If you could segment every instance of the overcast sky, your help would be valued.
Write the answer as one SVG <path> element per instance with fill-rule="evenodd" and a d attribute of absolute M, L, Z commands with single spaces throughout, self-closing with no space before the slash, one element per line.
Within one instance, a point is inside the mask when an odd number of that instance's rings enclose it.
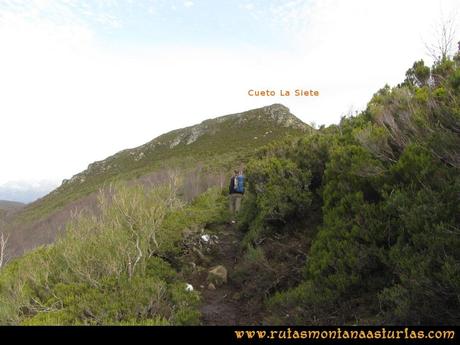
<path fill-rule="evenodd" d="M 140 145 L 167 131 L 197 123 L 209 118 L 250 109 L 274 103 L 282 103 L 306 123 L 333 124 L 352 109 L 362 109 L 375 91 L 387 84 L 394 85 L 403 80 L 405 72 L 417 58 L 428 60 L 424 42 L 434 41 L 436 24 L 459 9 L 458 0 L 433 1 L 407 0 L 341 0 L 244 0 L 190 0 L 186 1 L 162 0 L 65 0 L 30 0 L 24 1 L 0 0 L 0 185 L 9 181 L 53 180 L 59 182 L 85 169 L 90 162 L 103 159 L 120 150 Z M 248 89 L 294 90 L 298 88 L 319 90 L 320 97 L 248 97 Z"/>

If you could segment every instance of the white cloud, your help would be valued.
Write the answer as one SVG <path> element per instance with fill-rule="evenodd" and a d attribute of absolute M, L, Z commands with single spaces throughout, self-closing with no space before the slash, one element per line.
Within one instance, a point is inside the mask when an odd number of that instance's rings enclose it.
<path fill-rule="evenodd" d="M 155 7 L 151 5 L 149 6 L 148 6 L 147 10 L 149 14 L 154 15 L 158 12 L 157 11 Z"/>
<path fill-rule="evenodd" d="M 309 1 L 296 0 L 277 4 L 270 7 L 271 16 L 274 27 L 287 33 L 291 44 L 304 59 L 305 67 L 298 72 L 304 74 L 306 82 L 319 72 L 324 83 L 323 95 L 336 105 L 323 105 L 316 115 L 316 121 L 328 123 L 337 121 L 340 113 L 344 113 L 347 108 L 346 104 L 362 109 L 372 94 L 386 83 L 393 85 L 403 80 L 405 72 L 415 60 L 422 58 L 431 63 L 423 42 L 433 40 L 433 25 L 443 12 L 452 12 L 459 8 L 458 2 L 453 0 L 437 1 L 399 1 L 395 0 L 379 1 L 355 0 L 346 1 L 332 0 L 315 0 Z"/>
<path fill-rule="evenodd" d="M 1 117 L 0 154 L 2 161 L 0 184 L 9 180 L 65 179 L 86 168 L 87 164 L 105 158 L 119 150 L 139 145 L 166 131 L 194 124 L 208 118 L 245 110 L 277 102 L 284 104 L 305 122 L 334 123 L 352 107 L 361 109 L 376 90 L 386 83 L 394 84 L 402 80 L 406 69 L 425 54 L 422 39 L 431 29 L 432 18 L 436 16 L 438 5 L 427 1 L 386 2 L 352 1 L 315 0 L 310 2 L 300 1 L 281 2 L 270 10 L 273 25 L 290 39 L 293 49 L 284 51 L 264 50 L 249 46 L 239 50 L 231 49 L 162 46 L 155 48 L 146 48 L 140 53 L 134 49 L 123 53 L 103 50 L 90 26 L 77 18 L 66 20 L 57 16 L 45 19 L 31 12 L 17 11 L 0 11 L 0 111 Z M 246 92 L 250 89 L 312 88 L 320 90 L 321 96 L 317 98 L 249 97 Z M 443 2 L 444 10 L 453 6 L 454 2 Z M 90 10 L 79 3 L 69 2 L 83 10 Z"/>
<path fill-rule="evenodd" d="M 192 1 L 184 1 L 184 7 L 189 8 L 193 6 L 194 6 L 194 2 Z"/>
<path fill-rule="evenodd" d="M 241 5 L 240 4 L 240 8 L 244 9 L 248 11 L 251 11 L 255 9 L 255 5 L 252 3 L 245 3 Z"/>

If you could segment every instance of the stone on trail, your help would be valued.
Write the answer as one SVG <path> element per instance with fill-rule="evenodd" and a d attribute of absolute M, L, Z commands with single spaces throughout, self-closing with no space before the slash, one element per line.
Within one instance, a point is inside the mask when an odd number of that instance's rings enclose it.
<path fill-rule="evenodd" d="M 221 264 L 210 269 L 208 275 L 208 281 L 216 285 L 217 286 L 228 283 L 227 282 L 227 269 L 223 266 Z"/>
<path fill-rule="evenodd" d="M 201 239 L 206 243 L 210 241 L 211 238 L 210 235 L 206 234 L 202 235 L 201 234 Z"/>

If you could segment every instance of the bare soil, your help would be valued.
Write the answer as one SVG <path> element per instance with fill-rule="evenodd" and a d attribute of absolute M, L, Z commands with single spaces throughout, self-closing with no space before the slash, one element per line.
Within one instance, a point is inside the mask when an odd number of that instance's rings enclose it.
<path fill-rule="evenodd" d="M 228 274 L 228 280 L 227 284 L 217 286 L 215 290 L 208 289 L 208 283 L 206 282 L 207 270 L 199 277 L 201 284 L 204 288 L 201 291 L 203 301 L 201 306 L 202 320 L 202 325 L 242 325 L 257 324 L 256 318 L 247 312 L 246 304 L 241 299 L 242 294 L 241 288 L 232 278 L 232 274 L 240 256 L 239 249 L 239 245 L 242 235 L 235 225 L 227 224 L 221 224 L 210 229 L 218 236 L 218 242 L 217 250 L 210 258 L 210 267 L 218 265 L 222 265 L 226 267 Z"/>

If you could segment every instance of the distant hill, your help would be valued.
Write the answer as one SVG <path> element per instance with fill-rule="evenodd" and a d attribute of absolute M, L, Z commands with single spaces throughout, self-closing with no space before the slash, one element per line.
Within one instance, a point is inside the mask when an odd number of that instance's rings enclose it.
<path fill-rule="evenodd" d="M 20 210 L 25 206 L 25 204 L 17 202 L 2 200 L 0 200 L 0 232 L 3 232 L 6 226 L 6 225 L 14 214 Z"/>
<path fill-rule="evenodd" d="M 0 200 L 0 209 L 5 210 L 13 210 L 21 208 L 25 206 L 25 204 L 24 203 L 16 202 L 12 201 Z"/>
<path fill-rule="evenodd" d="M 112 182 L 122 180 L 145 184 L 153 184 L 162 183 L 174 177 L 181 177 L 180 193 L 186 200 L 196 196 L 211 186 L 218 185 L 226 188 L 230 171 L 237 166 L 243 166 L 254 154 L 258 148 L 289 136 L 297 136 L 313 130 L 290 112 L 288 108 L 280 104 L 274 104 L 269 106 L 206 120 L 196 125 L 172 131 L 162 135 L 143 145 L 132 149 L 123 150 L 104 160 L 91 163 L 86 170 L 77 174 L 70 179 L 62 182 L 61 186 L 42 198 L 28 205 L 18 213 L 13 221 L 12 229 L 14 234 L 10 239 L 12 250 L 16 256 L 38 245 L 52 242 L 58 232 L 69 218 L 71 211 L 94 208 L 97 191 Z"/>
<path fill-rule="evenodd" d="M 23 208 L 25 204 L 18 202 L 2 200 L 0 200 L 0 219 L 4 219 L 7 215 L 18 211 Z"/>

